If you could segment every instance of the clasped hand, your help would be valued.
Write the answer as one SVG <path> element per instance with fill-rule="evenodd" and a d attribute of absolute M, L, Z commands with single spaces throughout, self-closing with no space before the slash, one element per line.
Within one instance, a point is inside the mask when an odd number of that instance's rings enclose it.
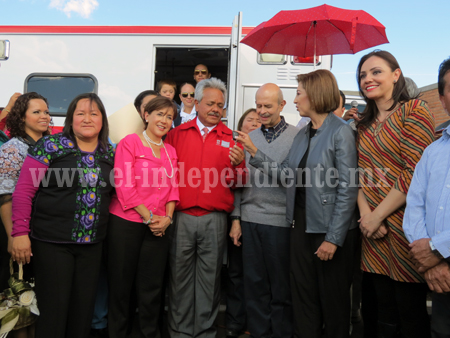
<path fill-rule="evenodd" d="M 439 293 L 450 292 L 450 267 L 448 263 L 444 261 L 440 262 L 440 263 L 426 271 L 424 275 L 426 281 L 430 289 L 435 292 Z"/>
<path fill-rule="evenodd" d="M 360 224 L 360 228 L 362 233 L 365 237 L 375 239 L 379 239 L 383 237 L 387 234 L 388 230 L 382 222 L 384 220 L 380 219 L 373 211 L 369 213 L 361 216 L 361 217 L 358 221 Z"/>
<path fill-rule="evenodd" d="M 166 216 L 161 216 L 153 214 L 152 222 L 148 224 L 148 225 L 154 236 L 162 237 L 164 234 L 165 236 L 165 231 L 170 224 L 170 218 Z"/>
<path fill-rule="evenodd" d="M 409 245 L 411 249 L 409 254 L 413 262 L 420 273 L 424 273 L 424 272 L 440 263 L 441 259 L 434 254 L 431 250 L 429 243 L 431 238 L 423 238 L 413 242 Z"/>

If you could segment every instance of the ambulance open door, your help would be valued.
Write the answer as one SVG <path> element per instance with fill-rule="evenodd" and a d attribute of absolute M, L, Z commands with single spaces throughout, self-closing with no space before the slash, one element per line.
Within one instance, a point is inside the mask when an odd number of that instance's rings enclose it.
<path fill-rule="evenodd" d="M 238 121 L 236 117 L 242 115 L 237 110 L 239 100 L 240 76 L 239 65 L 240 47 L 240 43 L 242 32 L 242 12 L 240 12 L 235 17 L 233 21 L 229 53 L 228 82 L 227 118 L 227 123 L 228 127 L 234 130 L 236 129 Z"/>

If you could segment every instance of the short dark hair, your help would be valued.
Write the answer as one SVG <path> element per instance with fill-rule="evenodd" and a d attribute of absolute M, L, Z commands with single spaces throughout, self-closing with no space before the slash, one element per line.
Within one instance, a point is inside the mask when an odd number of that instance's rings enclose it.
<path fill-rule="evenodd" d="M 174 92 L 176 93 L 177 87 L 176 82 L 174 80 L 168 79 L 163 79 L 157 83 L 157 85 L 156 90 L 159 94 L 163 86 L 164 85 L 166 84 L 172 86 L 174 88 Z"/>
<path fill-rule="evenodd" d="M 208 73 L 209 74 L 210 74 L 209 67 L 202 63 L 198 63 L 200 64 L 195 65 L 194 70 L 195 73 L 195 68 L 198 68 L 196 67 L 201 65 L 205 67 Z"/>
<path fill-rule="evenodd" d="M 27 136 L 25 129 L 25 115 L 29 105 L 29 102 L 34 99 L 40 99 L 44 101 L 48 108 L 48 102 L 46 98 L 35 92 L 30 92 L 22 95 L 18 97 L 15 103 L 10 112 L 7 116 L 6 122 L 6 126 L 10 134 L 11 138 L 15 137 L 19 137 L 26 138 Z M 47 131 L 43 133 L 43 136 L 51 134 L 50 129 L 47 129 Z"/>
<path fill-rule="evenodd" d="M 339 91 L 335 77 L 329 70 L 320 69 L 306 74 L 299 74 L 297 77 L 298 82 L 301 83 L 307 94 L 312 109 L 317 113 L 329 113 L 335 111 L 339 106 Z"/>
<path fill-rule="evenodd" d="M 392 72 L 400 68 L 400 67 L 395 57 L 389 52 L 381 50 L 375 50 L 363 56 L 358 64 L 356 76 L 360 93 L 366 102 L 366 106 L 364 110 L 361 114 L 362 116 L 361 121 L 357 124 L 367 127 L 371 125 L 376 118 L 376 115 L 378 111 L 375 101 L 366 97 L 361 86 L 360 76 L 362 65 L 370 58 L 374 56 L 381 58 L 388 64 Z M 394 86 L 392 95 L 393 105 L 387 110 L 392 111 L 396 107 L 398 103 L 402 104 L 416 97 L 411 97 L 408 92 L 406 86 L 406 82 L 402 72 Z"/>
<path fill-rule="evenodd" d="M 159 96 L 160 95 L 157 91 L 151 90 L 146 90 L 142 92 L 135 98 L 134 103 L 134 105 L 137 111 L 140 112 L 140 107 L 144 98 L 151 95 L 155 96 Z"/>
<path fill-rule="evenodd" d="M 102 116 L 102 127 L 100 131 L 98 137 L 98 141 L 105 152 L 108 148 L 109 140 L 108 141 L 109 131 L 108 120 L 105 108 L 101 100 L 96 93 L 85 93 L 79 95 L 73 99 L 68 108 L 65 119 L 63 131 L 63 135 L 71 139 L 75 144 L 78 149 L 78 146 L 76 138 L 73 131 L 73 121 L 74 115 L 78 102 L 84 99 L 89 99 L 90 103 L 95 102 Z"/>
<path fill-rule="evenodd" d="M 237 128 L 238 131 L 242 131 L 242 126 L 245 119 L 251 112 L 255 112 L 256 114 L 256 109 L 254 108 L 248 108 L 243 114 L 239 120 Z"/>
<path fill-rule="evenodd" d="M 449 57 L 441 63 L 439 67 L 438 84 L 438 89 L 439 95 L 443 96 L 444 94 L 444 89 L 446 84 L 444 78 L 446 74 L 450 71 L 450 57 Z"/>
<path fill-rule="evenodd" d="M 340 90 L 339 91 L 340 95 L 342 99 L 342 107 L 344 107 L 346 103 L 346 97 L 344 93 Z M 341 108 L 340 106 L 339 108 Z"/>
<path fill-rule="evenodd" d="M 150 115 L 153 111 L 168 108 L 172 108 L 173 112 L 173 120 L 175 120 L 177 116 L 177 107 L 173 101 L 166 97 L 162 96 L 158 96 L 158 97 L 148 102 L 144 109 L 144 112 L 146 112 Z M 147 128 L 148 124 L 144 118 L 145 129 Z"/>

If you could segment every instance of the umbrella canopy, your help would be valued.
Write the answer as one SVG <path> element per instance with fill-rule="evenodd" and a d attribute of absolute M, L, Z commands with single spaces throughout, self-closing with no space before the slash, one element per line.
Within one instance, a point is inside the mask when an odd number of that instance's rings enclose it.
<path fill-rule="evenodd" d="M 308 57 L 318 55 L 353 54 L 368 48 L 389 42 L 386 35 L 384 26 L 364 10 L 348 10 L 326 5 L 300 10 L 281 11 L 268 21 L 262 23 L 253 29 L 241 42 L 254 48 L 260 53 L 269 53 L 291 55 L 302 57 Z"/>

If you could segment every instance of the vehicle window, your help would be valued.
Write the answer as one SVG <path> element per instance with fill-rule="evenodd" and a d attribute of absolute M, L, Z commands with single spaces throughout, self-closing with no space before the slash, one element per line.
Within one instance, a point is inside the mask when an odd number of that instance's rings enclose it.
<path fill-rule="evenodd" d="M 309 57 L 305 57 L 293 56 L 291 60 L 291 64 L 294 65 L 309 65 L 313 66 L 314 62 L 314 58 L 313 56 Z M 316 66 L 320 65 L 322 61 L 321 58 L 321 56 L 316 56 Z"/>
<path fill-rule="evenodd" d="M 258 58 L 257 60 L 258 64 L 282 65 L 286 64 L 286 56 L 281 54 L 274 54 L 264 53 L 262 54 L 258 53 Z"/>
<path fill-rule="evenodd" d="M 9 56 L 9 47 L 10 43 L 9 40 L 0 40 L 0 60 L 8 60 Z"/>
<path fill-rule="evenodd" d="M 36 92 L 45 97 L 48 101 L 50 114 L 56 116 L 65 116 L 70 103 L 77 95 L 90 92 L 98 94 L 98 83 L 96 78 L 90 74 L 47 74 L 35 73 L 29 75 L 25 81 L 24 92 Z"/>

